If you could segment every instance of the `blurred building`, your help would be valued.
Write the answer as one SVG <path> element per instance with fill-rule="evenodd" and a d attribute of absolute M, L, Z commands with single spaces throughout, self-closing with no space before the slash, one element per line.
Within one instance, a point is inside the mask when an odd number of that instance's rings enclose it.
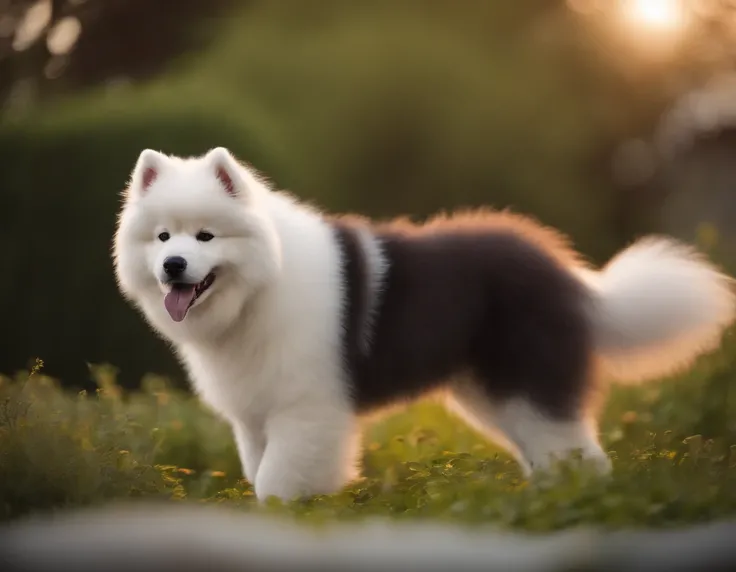
<path fill-rule="evenodd" d="M 666 189 L 661 211 L 661 223 L 665 231 L 691 239 L 697 238 L 698 232 L 707 224 L 717 230 L 720 244 L 729 250 L 736 248 L 736 74 L 717 76 L 701 88 L 692 90 L 677 100 L 663 116 L 655 135 L 654 146 L 661 162 L 661 186 Z"/>

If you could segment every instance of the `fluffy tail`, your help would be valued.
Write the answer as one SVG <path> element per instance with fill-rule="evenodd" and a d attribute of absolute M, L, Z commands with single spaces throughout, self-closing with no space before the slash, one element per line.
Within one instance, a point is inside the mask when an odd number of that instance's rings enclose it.
<path fill-rule="evenodd" d="M 732 279 L 721 272 L 692 248 L 667 238 L 649 237 L 637 242 L 617 255 L 600 272 L 582 271 L 582 276 L 594 294 L 591 314 L 598 350 L 607 372 L 621 383 L 635 383 L 671 374 L 688 367 L 699 356 L 716 348 L 724 331 L 736 319 L 736 298 L 732 289 Z"/>

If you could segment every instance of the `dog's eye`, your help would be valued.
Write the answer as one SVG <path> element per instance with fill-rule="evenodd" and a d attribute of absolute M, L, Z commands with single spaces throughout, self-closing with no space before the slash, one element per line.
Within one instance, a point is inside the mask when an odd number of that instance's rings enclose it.
<path fill-rule="evenodd" d="M 163 242 L 169 240 L 170 236 L 170 235 L 168 232 L 164 231 L 165 232 L 161 232 L 158 236 L 158 239 Z"/>
<path fill-rule="evenodd" d="M 204 231 L 200 231 L 196 236 L 196 240 L 203 242 L 207 242 L 213 239 L 215 237 L 212 233 Z"/>

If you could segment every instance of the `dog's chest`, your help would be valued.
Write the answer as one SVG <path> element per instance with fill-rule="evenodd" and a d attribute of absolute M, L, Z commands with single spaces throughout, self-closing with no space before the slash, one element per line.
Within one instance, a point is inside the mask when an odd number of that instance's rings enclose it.
<path fill-rule="evenodd" d="M 341 356 L 337 344 L 328 344 L 314 336 L 306 336 L 296 340 L 284 336 L 268 343 L 202 348 L 185 346 L 178 348 L 178 352 L 186 365 L 195 389 L 201 399 L 221 415 L 230 420 L 254 419 L 267 417 L 271 412 L 316 404 L 334 403 L 336 407 L 346 406 L 348 401 Z"/>
<path fill-rule="evenodd" d="M 275 405 L 279 383 L 284 378 L 279 373 L 277 365 L 263 356 L 250 356 L 245 352 L 228 352 L 224 348 L 217 352 L 189 348 L 180 350 L 188 370 L 195 390 L 202 400 L 226 418 L 231 419 L 260 414 Z"/>

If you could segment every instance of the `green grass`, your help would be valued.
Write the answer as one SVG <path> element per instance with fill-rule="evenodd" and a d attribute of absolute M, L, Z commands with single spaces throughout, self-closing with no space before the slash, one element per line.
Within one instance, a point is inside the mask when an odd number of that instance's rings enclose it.
<path fill-rule="evenodd" d="M 259 508 L 250 486 L 241 479 L 237 455 L 228 428 L 186 392 L 170 388 L 165 380 L 152 375 L 143 380 L 142 390 L 124 395 L 115 383 L 115 368 L 95 367 L 92 372 L 100 388 L 95 394 L 75 394 L 63 390 L 39 370 L 0 380 L 0 520 L 6 520 L 33 513 L 128 498 L 164 498 L 174 502 L 224 503 L 248 510 L 272 511 L 320 522 L 379 515 L 395 518 L 431 518 L 543 531 L 591 523 L 608 527 L 660 527 L 707 521 L 736 514 L 736 396 L 731 389 L 736 378 L 736 348 L 731 341 L 721 353 L 703 360 L 687 376 L 635 388 L 614 388 L 604 413 L 601 436 L 614 461 L 614 475 L 606 479 L 565 464 L 529 482 L 523 479 L 514 461 L 434 404 L 422 403 L 367 426 L 365 441 L 364 478 L 339 494 L 285 504 L 274 502 Z"/>

